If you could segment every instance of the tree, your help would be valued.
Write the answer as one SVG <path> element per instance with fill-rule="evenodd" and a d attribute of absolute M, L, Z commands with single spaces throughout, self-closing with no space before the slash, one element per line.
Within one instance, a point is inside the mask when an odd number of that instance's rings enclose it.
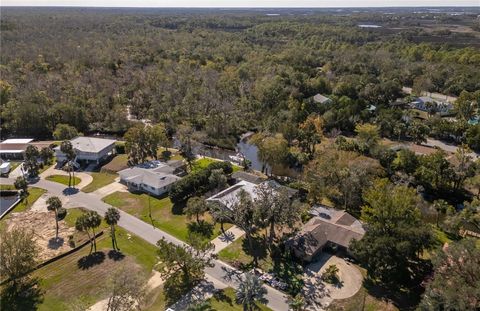
<path fill-rule="evenodd" d="M 381 179 L 376 181 L 372 187 L 365 192 L 364 199 L 366 203 L 362 209 L 362 219 L 368 228 L 363 238 L 359 241 L 352 241 L 350 247 L 353 253 L 367 268 L 369 277 L 373 280 L 378 280 L 386 284 L 397 285 L 409 280 L 412 275 L 410 267 L 418 263 L 420 253 L 431 244 L 431 233 L 428 227 L 422 225 L 418 203 L 418 198 L 414 190 L 405 186 L 394 186 L 385 179 Z"/>
<path fill-rule="evenodd" d="M 408 149 L 402 149 L 397 152 L 397 153 L 392 165 L 395 170 L 404 172 L 408 174 L 413 174 L 416 170 L 419 164 L 419 162 L 418 158 L 414 152 Z"/>
<path fill-rule="evenodd" d="M 59 123 L 61 124 L 57 124 L 53 133 L 53 136 L 55 140 L 69 140 L 78 136 L 79 134 L 76 128 L 70 125 Z"/>
<path fill-rule="evenodd" d="M 229 221 L 231 218 L 231 211 L 227 209 L 223 206 L 222 205 L 215 202 L 209 204 L 209 211 L 213 218 L 216 223 L 220 223 L 220 228 L 223 235 L 225 235 L 224 223 Z"/>
<path fill-rule="evenodd" d="M 43 147 L 40 151 L 40 156 L 45 164 L 50 164 L 54 156 L 54 154 L 53 150 L 49 147 Z"/>
<path fill-rule="evenodd" d="M 28 145 L 25 152 L 24 166 L 27 170 L 30 177 L 34 177 L 38 176 L 39 168 L 38 162 L 38 158 L 40 155 L 38 148 L 32 145 Z"/>
<path fill-rule="evenodd" d="M 187 311 L 215 311 L 215 310 L 211 305 L 209 302 L 205 301 L 201 302 L 196 302 L 191 305 L 187 308 Z"/>
<path fill-rule="evenodd" d="M 203 215 L 208 209 L 208 205 L 204 198 L 198 197 L 193 197 L 189 199 L 188 199 L 186 208 L 185 209 L 185 215 L 186 213 L 188 219 L 190 219 L 195 216 L 197 224 L 200 224 L 200 216 L 204 216 Z"/>
<path fill-rule="evenodd" d="M 323 120 L 318 116 L 310 115 L 299 127 L 299 133 L 298 137 L 300 146 L 303 152 L 307 153 L 311 157 L 314 153 L 316 144 L 320 143 L 323 136 Z"/>
<path fill-rule="evenodd" d="M 129 165 L 135 165 L 145 162 L 149 152 L 147 149 L 148 147 L 148 141 L 147 134 L 144 128 L 143 124 L 139 124 L 128 129 L 124 136 L 125 144 L 125 150 L 128 155 L 129 159 Z"/>
<path fill-rule="evenodd" d="M 250 273 L 246 273 L 243 280 L 239 285 L 236 291 L 236 302 L 242 305 L 244 311 L 250 311 L 258 309 L 257 302 L 266 303 L 266 299 L 265 297 L 267 290 L 263 287 L 262 283 L 259 278 L 254 275 Z"/>
<path fill-rule="evenodd" d="M 69 187 L 71 187 L 72 181 L 72 173 L 74 179 L 74 166 L 73 162 L 76 158 L 76 154 L 71 142 L 68 140 L 63 140 L 60 146 L 60 151 L 66 156 L 68 167 L 67 167 L 69 175 Z"/>
<path fill-rule="evenodd" d="M 424 187 L 432 189 L 437 191 L 442 190 L 449 190 L 451 184 L 455 179 L 455 173 L 452 168 L 450 162 L 446 159 L 446 155 L 444 151 L 440 150 L 432 154 L 426 155 L 420 157 L 420 164 L 415 173 L 417 179 Z"/>
<path fill-rule="evenodd" d="M 453 165 L 453 169 L 455 177 L 454 184 L 454 189 L 458 190 L 463 186 L 466 179 L 475 175 L 475 170 L 476 166 L 472 159 L 471 155 L 472 151 L 467 145 L 463 144 L 456 149 L 455 155 L 455 161 Z"/>
<path fill-rule="evenodd" d="M 107 307 L 107 311 L 120 311 L 141 310 L 143 301 L 146 293 L 146 279 L 140 268 L 133 266 L 122 265 L 114 271 L 111 277 L 108 288 L 109 292 L 109 295 Z"/>
<path fill-rule="evenodd" d="M 338 274 L 339 270 L 337 266 L 333 264 L 331 265 L 329 265 L 322 275 L 322 279 L 326 282 L 331 284 L 335 284 L 339 282 L 340 280 Z"/>
<path fill-rule="evenodd" d="M 79 231 L 86 232 L 89 238 L 90 244 L 91 242 L 90 255 L 93 248 L 96 253 L 96 237 L 95 228 L 99 227 L 101 223 L 101 218 L 96 211 L 90 211 L 83 214 L 76 219 L 75 228 Z M 91 229 L 92 233 L 89 233 Z"/>
<path fill-rule="evenodd" d="M 20 190 L 20 196 L 22 200 L 25 199 L 27 200 L 28 196 L 28 184 L 26 180 L 23 176 L 18 176 L 15 181 L 14 184 L 15 189 Z M 28 203 L 27 201 L 26 203 Z"/>
<path fill-rule="evenodd" d="M 110 207 L 106 212 L 104 218 L 106 222 L 110 227 L 110 233 L 112 241 L 112 248 L 115 250 L 119 250 L 117 243 L 115 231 L 115 227 L 120 219 L 120 213 L 116 208 Z"/>
<path fill-rule="evenodd" d="M 357 133 L 357 137 L 360 145 L 365 147 L 369 151 L 378 144 L 378 142 L 380 139 L 379 129 L 377 125 L 366 123 L 364 124 L 358 124 L 355 128 L 355 132 Z"/>
<path fill-rule="evenodd" d="M 254 247 L 253 242 L 252 236 L 256 230 L 255 223 L 255 208 L 251 196 L 243 189 L 237 194 L 237 198 L 229 210 L 231 211 L 230 215 L 228 216 L 229 222 L 235 225 L 244 231 L 248 242 L 250 252 L 253 254 L 254 262 L 254 266 L 256 266 L 258 261 Z"/>
<path fill-rule="evenodd" d="M 433 278 L 428 284 L 424 295 L 418 310 L 461 310 L 472 311 L 477 310 L 480 306 L 480 249 L 472 239 L 463 239 L 458 242 L 451 242 L 442 249 L 439 249 L 432 259 L 434 273 Z"/>
<path fill-rule="evenodd" d="M 59 228 L 58 223 L 58 213 L 61 208 L 62 210 L 62 203 L 58 197 L 54 196 L 47 198 L 47 208 L 49 211 L 53 211 L 54 213 L 56 225 L 56 240 L 58 240 L 58 232 Z"/>
<path fill-rule="evenodd" d="M 184 292 L 189 290 L 204 278 L 204 268 L 213 266 L 213 259 L 210 252 L 214 249 L 214 245 L 198 236 L 190 235 L 188 244 L 178 245 L 168 242 L 163 238 L 157 242 L 157 254 L 159 258 L 159 264 L 155 267 L 165 281 L 164 287 L 168 299 L 175 300 L 179 298 Z"/>
<path fill-rule="evenodd" d="M 437 213 L 436 222 L 437 227 L 439 227 L 439 221 L 440 215 L 445 214 L 449 208 L 450 207 L 448 203 L 445 200 L 439 199 L 440 200 L 436 200 L 433 202 L 433 206 Z"/>
<path fill-rule="evenodd" d="M 300 220 L 303 210 L 303 206 L 297 202 L 293 205 L 288 191 L 284 188 L 271 183 L 262 183 L 255 190 L 256 198 L 255 196 L 254 203 L 256 223 L 258 223 L 263 227 L 269 227 L 269 245 L 271 246 L 276 236 L 275 231 L 275 227 L 277 226 L 293 228 Z"/>
<path fill-rule="evenodd" d="M 427 136 L 429 135 L 430 131 L 429 127 L 422 123 L 417 121 L 415 121 L 410 124 L 407 130 L 407 135 L 411 137 L 411 138 L 416 144 L 420 144 L 426 142 L 427 140 Z"/>
<path fill-rule="evenodd" d="M 265 133 L 260 133 L 252 136 L 251 142 L 255 144 L 258 148 L 258 154 L 259 158 L 263 163 L 262 168 L 262 172 L 266 172 L 267 168 L 267 164 L 271 166 L 279 165 L 283 164 L 288 153 L 289 152 L 287 140 L 280 134 L 272 136 Z"/>
<path fill-rule="evenodd" d="M 186 160 L 191 170 L 192 168 L 192 163 L 195 157 L 193 150 L 193 144 L 195 140 L 194 137 L 195 132 L 192 126 L 188 123 L 184 123 L 179 126 L 177 132 L 177 137 L 181 144 L 180 150 L 182 155 Z"/>
<path fill-rule="evenodd" d="M 8 280 L 8 282 L 15 286 L 23 282 L 30 272 L 36 267 L 38 258 L 38 249 L 34 240 L 34 231 L 28 231 L 18 228 L 14 228 L 8 232 L 4 229 L 1 230 L 0 249 L 0 274 L 3 281 Z"/>
<path fill-rule="evenodd" d="M 459 230 L 465 227 L 473 227 L 480 231 L 480 200 L 476 198 L 471 202 L 465 202 L 464 207 L 461 211 L 454 213 L 449 214 L 445 221 L 446 226 L 449 231 L 455 235 L 459 235 Z"/>
<path fill-rule="evenodd" d="M 226 187 L 227 183 L 227 177 L 224 173 L 222 169 L 214 169 L 216 170 L 212 170 L 208 179 L 209 184 L 211 189 L 222 189 Z"/>
<path fill-rule="evenodd" d="M 289 297 L 289 302 L 288 300 L 289 308 L 293 311 L 301 311 L 305 310 L 306 304 L 305 299 L 299 294 L 298 294 L 294 297 Z"/>

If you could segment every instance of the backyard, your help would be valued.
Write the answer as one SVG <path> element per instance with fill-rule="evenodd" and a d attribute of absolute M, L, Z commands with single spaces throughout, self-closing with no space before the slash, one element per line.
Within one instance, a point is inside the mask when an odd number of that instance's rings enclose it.
<path fill-rule="evenodd" d="M 103 198 L 104 202 L 119 208 L 128 213 L 148 223 L 152 223 L 156 227 L 184 241 L 188 240 L 188 223 L 190 223 L 185 214 L 183 214 L 181 209 L 173 205 L 169 197 L 158 198 L 152 197 L 146 194 L 135 194 L 128 192 L 116 192 Z M 220 225 L 216 224 L 213 230 L 212 238 L 220 234 Z M 208 213 L 202 219 L 208 222 L 213 222 L 211 217 Z M 225 224 L 225 230 L 232 226 Z M 151 219 L 148 213 L 151 208 Z"/>

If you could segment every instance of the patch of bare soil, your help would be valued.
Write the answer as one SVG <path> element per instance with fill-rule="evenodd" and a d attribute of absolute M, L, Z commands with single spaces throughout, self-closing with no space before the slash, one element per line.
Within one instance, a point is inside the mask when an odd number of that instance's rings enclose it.
<path fill-rule="evenodd" d="M 76 228 L 68 227 L 64 221 L 59 221 L 59 228 L 58 239 L 56 239 L 56 229 L 54 216 L 53 212 L 40 212 L 33 210 L 28 210 L 20 213 L 12 213 L 7 222 L 7 230 L 10 230 L 15 227 L 20 227 L 26 230 L 32 230 L 34 233 L 34 239 L 39 249 L 39 257 L 40 261 L 44 261 L 59 255 L 70 250 L 71 248 L 68 242 L 69 236 L 74 234 Z"/>

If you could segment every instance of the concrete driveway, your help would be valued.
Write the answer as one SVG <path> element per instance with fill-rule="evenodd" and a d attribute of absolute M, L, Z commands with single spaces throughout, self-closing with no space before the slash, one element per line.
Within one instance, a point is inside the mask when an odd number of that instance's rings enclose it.
<path fill-rule="evenodd" d="M 308 272 L 314 275 L 320 276 L 330 265 L 336 265 L 339 270 L 338 274 L 341 284 L 337 286 L 325 283 L 325 287 L 328 291 L 329 298 L 334 299 L 343 299 L 351 297 L 357 293 L 362 286 L 363 281 L 363 277 L 360 271 L 352 264 L 339 257 L 325 253 L 323 253 L 319 260 L 308 265 L 307 268 Z"/>

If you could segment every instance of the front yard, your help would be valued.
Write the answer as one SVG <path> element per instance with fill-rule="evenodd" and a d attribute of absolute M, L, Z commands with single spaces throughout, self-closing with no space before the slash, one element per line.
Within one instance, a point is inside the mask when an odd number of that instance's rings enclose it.
<path fill-rule="evenodd" d="M 111 173 L 107 172 L 90 172 L 92 173 L 88 173 L 92 176 L 93 179 L 91 183 L 84 187 L 82 189 L 83 192 L 92 192 L 114 182 L 114 181 L 118 176 L 118 174 Z"/>
<path fill-rule="evenodd" d="M 50 175 L 52 176 L 48 176 L 44 179 L 51 181 L 63 184 L 67 186 L 69 185 L 69 176 L 67 175 Z M 72 186 L 74 186 L 80 184 L 81 180 L 79 177 L 76 176 L 72 178 Z"/>
<path fill-rule="evenodd" d="M 187 219 L 186 215 L 178 208 L 174 207 L 169 197 L 159 198 L 152 197 L 146 194 L 135 194 L 128 192 L 116 192 L 103 198 L 105 202 L 118 208 L 148 223 L 152 223 L 156 227 L 174 236 L 183 241 L 187 241 L 188 237 L 188 225 L 191 221 Z M 220 224 L 214 226 L 212 239 L 220 234 Z M 204 220 L 211 223 L 212 219 L 209 214 L 205 214 Z M 151 219 L 148 213 L 151 208 Z M 226 223 L 225 230 L 230 227 Z"/>

